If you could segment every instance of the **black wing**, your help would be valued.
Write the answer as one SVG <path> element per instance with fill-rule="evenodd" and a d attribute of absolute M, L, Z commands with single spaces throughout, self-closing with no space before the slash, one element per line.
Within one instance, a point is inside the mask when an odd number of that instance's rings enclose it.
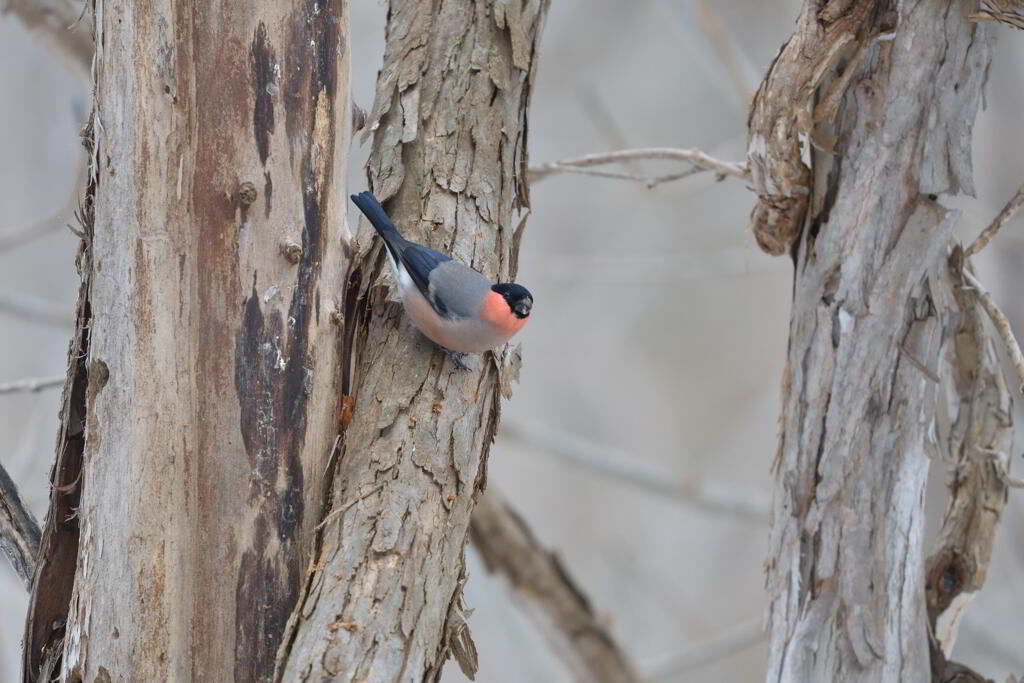
<path fill-rule="evenodd" d="M 427 247 L 418 244 L 403 240 L 400 256 L 402 262 L 414 283 L 423 295 L 441 315 L 448 315 L 448 309 L 441 301 L 434 298 L 429 290 L 429 278 L 430 272 L 443 263 L 450 261 L 450 257 Z"/>

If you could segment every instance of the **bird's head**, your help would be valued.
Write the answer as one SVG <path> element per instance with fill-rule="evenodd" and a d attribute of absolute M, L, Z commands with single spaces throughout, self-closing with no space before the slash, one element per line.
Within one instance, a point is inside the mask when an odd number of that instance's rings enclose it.
<path fill-rule="evenodd" d="M 531 312 L 533 303 L 533 298 L 529 291 L 524 287 L 515 283 L 500 283 L 492 286 L 492 291 L 500 295 L 508 307 L 512 315 L 521 320 L 528 318 Z"/>

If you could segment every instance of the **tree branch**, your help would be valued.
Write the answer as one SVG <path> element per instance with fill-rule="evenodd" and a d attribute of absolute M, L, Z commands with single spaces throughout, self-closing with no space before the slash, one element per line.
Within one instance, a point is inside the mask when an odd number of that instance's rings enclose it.
<path fill-rule="evenodd" d="M 642 466 L 636 457 L 599 443 L 547 426 L 519 421 L 505 421 L 501 428 L 502 434 L 530 445 L 540 451 L 602 475 L 639 487 L 661 496 L 692 505 L 708 513 L 762 523 L 769 519 L 769 506 L 764 497 L 754 492 L 746 492 L 720 484 L 713 484 L 696 479 L 681 482 L 673 481 L 672 476 Z"/>
<path fill-rule="evenodd" d="M 90 74 L 93 51 L 92 31 L 90 26 L 91 14 L 85 12 L 85 4 L 67 0 L 6 0 L 6 5 L 1 11 L 11 13 L 21 21 L 29 31 L 35 34 L 55 49 L 82 75 L 86 77 Z"/>
<path fill-rule="evenodd" d="M 780 54 L 760 91 L 751 119 L 751 171 L 762 174 L 755 224 L 780 252 L 793 256 L 795 276 L 783 390 L 766 582 L 770 644 L 766 679 L 778 683 L 841 679 L 850 683 L 890 683 L 928 680 L 930 666 L 924 571 L 924 491 L 941 386 L 905 358 L 938 359 L 955 330 L 951 305 L 938 297 L 936 284 L 948 270 L 947 257 L 958 215 L 930 197 L 972 192 L 971 133 L 990 63 L 993 28 L 967 21 L 970 3 L 948 0 L 925 3 L 805 1 L 794 36 Z"/>
<path fill-rule="evenodd" d="M 965 257 L 969 258 L 983 249 L 994 237 L 1001 228 L 1014 217 L 1024 204 L 1024 184 L 1022 184 L 1015 194 L 1007 203 L 989 226 L 985 228 L 965 251 Z"/>
<path fill-rule="evenodd" d="M 646 183 L 651 186 L 705 171 L 715 172 L 721 179 L 727 176 L 748 180 L 750 176 L 745 164 L 737 162 L 725 162 L 696 149 L 658 148 L 638 148 L 590 154 L 541 164 L 530 168 L 527 176 L 530 182 L 536 182 L 556 173 L 578 173 L 634 180 Z M 630 174 L 620 174 L 584 170 L 595 166 L 634 161 L 639 160 L 665 160 L 683 162 L 693 166 L 681 174 L 647 177 Z"/>
<path fill-rule="evenodd" d="M 15 571 L 24 583 L 27 589 L 31 588 L 40 542 L 40 528 L 35 518 L 24 504 L 15 484 L 4 467 L 0 463 L 0 549 L 9 559 Z"/>
<path fill-rule="evenodd" d="M 525 522 L 492 486 L 480 496 L 472 515 L 470 531 L 472 541 L 489 571 L 503 576 L 515 595 L 515 601 L 540 627 L 553 642 L 555 650 L 567 665 L 576 680 L 598 683 L 631 683 L 637 680 L 625 655 L 607 628 L 600 621 L 588 599 L 577 586 L 556 555 L 541 545 Z"/>
<path fill-rule="evenodd" d="M 379 241 L 363 233 L 345 281 L 342 395 L 346 412 L 336 465 L 327 475 L 332 484 L 330 508 L 342 511 L 324 527 L 321 546 L 278 662 L 280 680 L 335 680 L 342 671 L 345 679 L 439 681 L 446 660 L 453 656 L 468 677 L 478 666 L 462 597 L 465 574 L 464 550 L 476 497 L 485 486 L 488 455 L 498 425 L 501 398 L 509 396 L 519 361 L 489 353 L 474 371 L 458 370 L 444 353 L 417 333 L 400 307 L 389 302 L 385 258 Z M 515 277 L 524 207 L 529 205 L 526 165 L 527 110 L 549 0 L 390 0 L 384 57 L 366 130 L 374 139 L 366 170 L 370 186 L 406 238 L 471 263 L 491 280 L 510 281 Z M 346 509 L 346 505 L 378 487 L 379 492 Z"/>
<path fill-rule="evenodd" d="M 945 436 L 938 445 L 945 454 L 943 460 L 952 466 L 952 477 L 949 483 L 950 498 L 936 546 L 926 562 L 926 597 L 933 680 L 953 680 L 953 673 L 969 671 L 962 665 L 947 661 L 956 639 L 959 622 L 969 604 L 984 584 L 1000 519 L 1006 503 L 1009 480 L 1009 453 L 1013 443 L 1012 403 L 992 340 L 982 321 L 982 292 L 957 251 L 955 265 L 936 278 L 935 289 L 959 315 L 949 317 L 957 326 L 944 359 L 953 393 L 947 404 L 949 413 Z M 973 287 L 965 287 L 956 275 L 961 275 Z M 985 680 L 973 672 L 966 680 Z"/>
<path fill-rule="evenodd" d="M 63 386 L 66 378 L 63 376 L 58 377 L 36 378 L 29 378 L 0 383 L 0 395 L 15 393 L 33 393 L 52 388 Z"/>
<path fill-rule="evenodd" d="M 974 275 L 965 268 L 963 272 L 963 277 L 973 291 L 980 305 L 991 320 L 1009 355 L 1017 377 L 1017 386 L 1020 391 L 1024 393 L 1024 356 L 1013 332 L 1010 321 L 997 305 L 991 295 L 981 284 Z"/>
<path fill-rule="evenodd" d="M 982 0 L 979 10 L 971 15 L 970 19 L 980 22 L 987 21 L 999 22 L 1018 29 L 1024 29 L 1024 3 L 1019 0 Z"/>

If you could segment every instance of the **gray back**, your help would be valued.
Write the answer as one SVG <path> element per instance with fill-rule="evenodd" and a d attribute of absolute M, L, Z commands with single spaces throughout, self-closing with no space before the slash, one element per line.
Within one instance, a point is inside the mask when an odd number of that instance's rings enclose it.
<path fill-rule="evenodd" d="M 462 264 L 452 260 L 440 264 L 431 271 L 429 278 L 428 297 L 435 308 L 449 317 L 460 318 L 474 318 L 479 316 L 480 305 L 484 296 L 490 291 L 491 283 L 487 278 L 478 272 Z"/>

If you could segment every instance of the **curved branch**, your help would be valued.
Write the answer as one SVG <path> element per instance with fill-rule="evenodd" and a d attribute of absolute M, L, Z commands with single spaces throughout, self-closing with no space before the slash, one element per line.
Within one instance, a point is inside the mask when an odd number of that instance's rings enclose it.
<path fill-rule="evenodd" d="M 540 627 L 553 643 L 555 649 L 577 680 L 598 683 L 631 683 L 638 681 L 627 658 L 609 631 L 599 620 L 587 598 L 576 585 L 557 556 L 541 545 L 525 522 L 493 487 L 480 496 L 472 516 L 470 531 L 472 541 L 489 571 L 503 576 L 516 597 L 515 601 Z"/>
<path fill-rule="evenodd" d="M 719 160 L 697 149 L 685 149 L 656 147 L 619 150 L 611 152 L 589 154 L 541 164 L 530 167 L 528 174 L 529 182 L 536 182 L 556 173 L 589 173 L 583 169 L 610 164 L 642 160 L 664 160 L 682 162 L 692 165 L 690 170 L 678 175 L 679 179 L 703 171 L 710 171 L 723 178 L 728 176 L 746 180 L 750 177 L 746 165 L 740 162 L 730 162 Z M 590 174 L 642 181 L 651 184 L 659 184 L 668 180 L 677 179 L 677 175 L 644 177 L 630 174 L 618 174 L 590 171 Z"/>
<path fill-rule="evenodd" d="M 23 503 L 16 486 L 4 467 L 0 463 L 0 549 L 9 559 L 15 571 L 24 583 L 27 589 L 31 588 L 41 536 L 40 528 L 34 516 Z"/>

